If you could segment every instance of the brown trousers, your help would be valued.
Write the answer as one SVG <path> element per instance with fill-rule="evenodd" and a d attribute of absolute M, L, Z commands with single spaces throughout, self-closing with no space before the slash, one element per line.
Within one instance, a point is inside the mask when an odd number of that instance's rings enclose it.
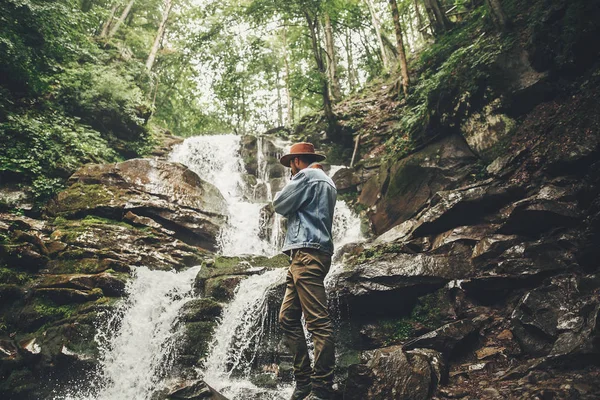
<path fill-rule="evenodd" d="M 332 323 L 328 311 L 324 280 L 331 266 L 331 256 L 318 250 L 303 248 L 292 252 L 293 256 L 288 272 L 286 282 L 286 290 L 279 316 L 279 321 L 283 330 L 286 344 L 294 356 L 294 373 L 297 384 L 306 384 L 312 380 L 313 388 L 329 391 L 332 385 L 335 362 L 335 348 Z M 306 340 L 301 321 L 302 312 L 308 329 L 311 334 L 314 345 L 314 368 L 311 367 Z"/>

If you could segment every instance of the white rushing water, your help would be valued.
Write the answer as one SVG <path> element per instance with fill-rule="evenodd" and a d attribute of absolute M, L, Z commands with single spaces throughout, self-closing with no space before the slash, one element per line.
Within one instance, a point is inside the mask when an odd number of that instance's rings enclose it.
<path fill-rule="evenodd" d="M 252 364 L 259 350 L 263 337 L 276 327 L 276 322 L 268 319 L 268 297 L 269 291 L 285 283 L 286 270 L 278 269 L 249 277 L 240 283 L 234 299 L 225 309 L 219 325 L 214 334 L 214 340 L 210 354 L 205 363 L 204 380 L 231 400 L 244 399 L 246 395 L 260 393 L 261 399 L 277 399 L 291 395 L 292 387 L 285 387 L 272 391 L 258 388 L 248 380 Z"/>
<path fill-rule="evenodd" d="M 212 184 L 218 188 L 227 202 L 229 217 L 226 228 L 222 230 L 219 240 L 220 252 L 225 255 L 259 254 L 264 255 L 274 255 L 276 251 L 267 239 L 260 239 L 261 227 L 261 210 L 268 202 L 254 202 L 250 198 L 254 188 L 250 188 L 243 178 L 246 173 L 243 162 L 239 154 L 240 146 L 240 136 L 229 135 L 200 136 L 187 139 L 181 144 L 175 147 L 170 156 L 171 161 L 180 162 L 195 172 L 204 180 Z M 266 176 L 265 155 L 258 151 L 259 175 Z M 266 185 L 268 194 L 270 195 L 270 186 Z"/>
<path fill-rule="evenodd" d="M 176 352 L 176 344 L 180 337 L 179 331 L 174 330 L 181 307 L 192 298 L 192 283 L 201 267 L 194 267 L 179 273 L 172 271 L 152 271 L 145 267 L 137 267 L 126 288 L 127 299 L 118 306 L 117 310 L 108 315 L 106 326 L 99 330 L 96 340 L 100 344 L 101 368 L 96 379 L 76 384 L 66 396 L 55 397 L 55 399 L 76 400 L 147 400 L 157 390 L 161 388 L 163 377 L 171 365 Z"/>

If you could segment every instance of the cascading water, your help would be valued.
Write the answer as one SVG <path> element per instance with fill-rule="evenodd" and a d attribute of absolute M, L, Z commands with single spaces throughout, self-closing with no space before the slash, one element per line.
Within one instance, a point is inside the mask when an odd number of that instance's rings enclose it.
<path fill-rule="evenodd" d="M 274 255 L 276 251 L 268 240 L 261 239 L 261 211 L 266 204 L 249 200 L 253 195 L 254 188 L 249 188 L 244 179 L 245 173 L 243 161 L 239 155 L 240 143 L 240 137 L 236 135 L 217 135 L 215 136 L 202 136 L 190 138 L 183 143 L 175 147 L 170 156 L 171 161 L 180 162 L 195 172 L 204 180 L 214 185 L 220 190 L 228 205 L 229 217 L 226 228 L 222 230 L 219 240 L 221 254 L 228 255 L 255 254 L 266 255 Z"/>
<path fill-rule="evenodd" d="M 147 400 L 157 390 L 161 389 L 163 376 L 167 373 L 176 353 L 176 344 L 180 337 L 178 330 L 174 330 L 181 307 L 193 297 L 192 284 L 200 268 L 199 266 L 179 273 L 172 271 L 153 271 L 145 267 L 137 267 L 127 286 L 127 300 L 120 304 L 116 311 L 107 316 L 107 325 L 98 332 L 96 339 L 99 345 L 101 357 L 100 368 L 96 381 L 88 381 L 75 384 L 68 394 L 55 397 L 54 399 L 75 400 Z"/>

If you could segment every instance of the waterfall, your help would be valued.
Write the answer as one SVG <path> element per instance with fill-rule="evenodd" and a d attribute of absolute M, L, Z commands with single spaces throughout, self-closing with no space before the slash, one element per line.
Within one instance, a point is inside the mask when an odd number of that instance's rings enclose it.
<path fill-rule="evenodd" d="M 176 354 L 176 344 L 180 336 L 178 330 L 174 330 L 181 307 L 192 298 L 192 283 L 201 267 L 194 267 L 182 272 L 151 270 L 145 267 L 137 267 L 126 288 L 127 299 L 108 315 L 106 325 L 99 330 L 96 338 L 100 351 L 100 369 L 95 381 L 76 382 L 66 396 L 58 396 L 53 399 L 76 400 L 145 400 L 150 398 L 153 392 L 161 389 L 161 382 L 168 371 Z"/>
<path fill-rule="evenodd" d="M 187 139 L 181 144 L 175 147 L 170 156 L 170 161 L 180 162 L 195 172 L 204 180 L 212 184 L 218 188 L 227 202 L 229 217 L 226 228 L 222 230 L 218 240 L 221 253 L 229 256 L 247 254 L 274 255 L 276 251 L 266 238 L 261 240 L 261 211 L 268 202 L 255 202 L 251 200 L 254 194 L 254 188 L 250 188 L 244 179 L 246 175 L 243 161 L 240 156 L 240 136 L 234 135 L 216 135 L 214 136 L 200 136 Z M 266 177 L 266 168 L 263 154 L 259 151 L 259 169 L 263 168 Z"/>
<path fill-rule="evenodd" d="M 262 274 L 249 277 L 240 283 L 234 299 L 226 308 L 222 316 L 221 321 L 214 334 L 214 342 L 209 356 L 205 362 L 204 380 L 231 400 L 247 398 L 254 394 L 265 400 L 272 399 L 279 399 L 284 392 L 288 397 L 292 389 L 288 387 L 273 391 L 258 388 L 248 380 L 254 359 L 257 354 L 264 335 L 271 333 L 274 329 L 278 329 L 276 319 L 269 318 L 268 301 L 269 291 L 285 283 L 286 270 L 281 269 L 266 272 Z"/>

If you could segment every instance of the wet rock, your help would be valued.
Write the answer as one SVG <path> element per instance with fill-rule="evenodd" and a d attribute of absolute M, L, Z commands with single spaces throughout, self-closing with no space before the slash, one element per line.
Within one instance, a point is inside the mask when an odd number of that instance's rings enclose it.
<path fill-rule="evenodd" d="M 414 216 L 429 200 L 437 192 L 455 188 L 471 171 L 470 163 L 476 158 L 462 137 L 456 135 L 444 139 L 429 146 L 417 153 L 389 165 L 385 165 L 381 167 L 378 174 L 363 185 L 359 201 L 363 205 L 371 209 L 369 215 L 375 234 L 379 235 Z"/>
<path fill-rule="evenodd" d="M 551 229 L 563 227 L 572 227 L 579 223 L 581 219 L 575 202 L 575 198 L 574 194 L 570 188 L 562 188 L 554 186 L 545 186 L 540 190 L 538 194 L 510 205 L 506 210 L 503 210 L 503 214 L 507 215 L 507 219 L 499 233 L 506 234 L 538 235 Z"/>
<path fill-rule="evenodd" d="M 170 393 L 166 396 L 168 400 L 228 400 L 201 380 L 197 380 L 195 381 L 190 381 L 182 383 Z"/>
<path fill-rule="evenodd" d="M 49 299 L 58 305 L 74 304 L 97 300 L 99 298 L 103 296 L 102 289 L 83 290 L 64 288 L 39 288 L 35 290 L 36 295 Z"/>
<path fill-rule="evenodd" d="M 375 256 L 342 272 L 334 282 L 334 289 L 340 297 L 348 302 L 353 313 L 400 313 L 419 296 L 437 289 L 443 286 L 450 280 L 468 276 L 472 270 L 470 259 L 471 252 L 470 247 L 460 243 L 451 243 L 444 247 L 431 252 L 413 254 L 405 253 L 384 253 L 380 255 L 375 252 Z"/>
<path fill-rule="evenodd" d="M 163 131 L 157 138 L 159 143 L 152 151 L 150 155 L 164 159 L 165 159 L 175 146 L 183 143 L 184 139 L 180 137 L 174 136 L 171 132 L 167 131 Z"/>
<path fill-rule="evenodd" d="M 270 258 L 263 256 L 245 256 L 237 257 L 217 256 L 215 259 L 207 261 L 196 277 L 194 287 L 201 293 L 205 293 L 210 288 L 208 282 L 212 281 L 213 287 L 227 279 L 231 280 L 225 283 L 224 299 L 230 297 L 227 293 L 232 294 L 240 280 L 246 276 L 263 273 L 269 268 L 276 268 L 287 267 L 289 264 L 288 257 L 282 254 Z"/>
<path fill-rule="evenodd" d="M 69 288 L 87 291 L 93 290 L 97 288 L 101 289 L 104 295 L 109 296 L 123 296 L 125 292 L 126 281 L 128 276 L 118 276 L 108 273 L 96 274 L 50 275 L 43 275 L 41 280 L 35 283 L 35 288 Z"/>
<path fill-rule="evenodd" d="M 512 330 L 517 341 L 524 351 L 531 355 L 540 356 L 548 355 L 548 360 L 559 360 L 585 364 L 589 358 L 597 357 L 600 353 L 599 338 L 599 325 L 600 302 L 596 295 L 587 295 L 578 291 L 579 279 L 575 277 L 564 276 L 551 279 L 549 284 L 530 291 L 522 298 L 512 314 Z"/>
<path fill-rule="evenodd" d="M 181 319 L 186 322 L 212 321 L 220 316 L 223 308 L 221 304 L 210 298 L 202 298 L 189 301 L 183 307 L 181 311 Z"/>
<path fill-rule="evenodd" d="M 133 159 L 121 163 L 104 165 L 90 164 L 78 170 L 69 180 L 70 186 L 48 205 L 48 213 L 53 216 L 78 217 L 92 214 L 119 220 L 129 211 L 138 216 L 150 218 L 161 225 L 165 229 L 175 232 L 175 236 L 188 243 L 212 250 L 216 249 L 216 238 L 226 215 L 223 198 L 215 187 L 203 181 L 193 172 L 180 164 L 144 159 Z"/>
<path fill-rule="evenodd" d="M 454 350 L 466 342 L 472 341 L 484 324 L 488 322 L 489 318 L 485 315 L 481 315 L 475 318 L 463 320 L 447 324 L 435 330 L 410 341 L 404 344 L 403 349 L 408 350 L 418 348 L 425 348 L 435 350 L 451 358 L 454 354 Z"/>
<path fill-rule="evenodd" d="M 438 353 L 425 350 L 405 353 L 400 346 L 393 346 L 373 351 L 365 364 L 359 364 L 351 365 L 348 370 L 348 377 L 344 393 L 344 399 L 351 400 L 383 398 L 400 400 L 405 399 L 423 399 L 430 398 L 436 391 L 442 377 L 446 373 L 442 361 L 442 356 Z"/>

